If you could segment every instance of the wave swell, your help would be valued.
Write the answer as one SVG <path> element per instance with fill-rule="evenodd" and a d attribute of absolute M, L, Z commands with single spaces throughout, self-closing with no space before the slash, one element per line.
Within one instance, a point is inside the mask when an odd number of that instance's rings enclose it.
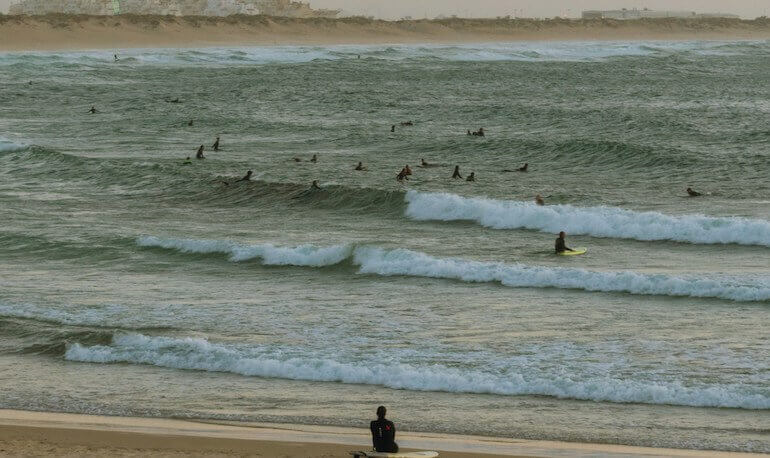
<path fill-rule="evenodd" d="M 277 247 L 271 244 L 243 245 L 227 241 L 171 239 L 146 236 L 138 239 L 136 244 L 146 247 L 157 247 L 176 250 L 180 252 L 205 254 L 216 253 L 226 254 L 232 262 L 261 258 L 264 265 L 286 265 L 320 267 L 336 265 L 348 260 L 358 267 L 358 273 L 385 276 L 404 276 L 449 279 L 467 282 L 497 283 L 510 287 L 552 288 L 573 289 L 595 292 L 612 292 L 649 295 L 714 298 L 745 302 L 770 300 L 770 280 L 761 278 L 752 280 L 723 276 L 708 279 L 660 274 L 646 274 L 629 271 L 603 272 L 574 268 L 535 266 L 517 263 L 513 264 L 467 260 L 458 258 L 438 258 L 424 253 L 403 249 L 388 250 L 370 246 L 337 245 L 328 247 L 317 247 L 310 245 L 294 247 Z"/>
<path fill-rule="evenodd" d="M 595 207 L 577 207 L 570 205 L 558 205 L 540 206 L 528 202 L 499 200 L 476 197 L 467 197 L 446 193 L 408 191 L 406 197 L 407 207 L 405 213 L 408 218 L 421 221 L 473 221 L 483 226 L 498 229 L 529 229 L 552 233 L 564 230 L 572 234 L 651 241 L 665 240 L 698 244 L 730 244 L 770 246 L 770 221 L 737 217 L 714 217 L 699 215 L 688 215 L 672 216 L 657 212 L 640 212 L 614 207 L 599 206 Z"/>
<path fill-rule="evenodd" d="M 338 361 L 331 357 L 292 355 L 277 349 L 228 345 L 213 343 L 201 338 L 177 338 L 134 334 L 115 334 L 110 345 L 85 346 L 78 343 L 68 344 L 65 353 L 66 360 L 93 363 L 125 363 L 144 364 L 177 369 L 235 373 L 239 375 L 297 380 L 373 385 L 416 391 L 434 391 L 507 395 L 539 395 L 563 398 L 624 403 L 667 404 L 706 407 L 728 407 L 748 409 L 770 409 L 770 397 L 755 388 L 738 385 L 717 385 L 687 386 L 677 381 L 641 381 L 593 376 L 583 379 L 565 374 L 558 376 L 532 376 L 512 367 L 490 371 L 468 368 L 449 367 L 437 364 L 426 365 L 413 363 L 361 361 Z"/>

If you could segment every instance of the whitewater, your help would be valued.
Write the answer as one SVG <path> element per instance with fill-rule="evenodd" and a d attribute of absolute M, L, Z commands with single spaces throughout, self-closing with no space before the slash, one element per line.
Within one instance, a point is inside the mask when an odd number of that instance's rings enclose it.
<path fill-rule="evenodd" d="M 576 42 L 237 47 L 0 53 L 0 408 L 223 421 L 366 427 L 376 406 L 385 405 L 401 431 L 769 453 L 770 372 L 770 218 L 769 45 L 766 41 Z M 582 256 L 556 256 L 553 243 L 559 231 L 567 231 L 567 246 L 588 248 Z M 408 164 L 413 173 L 406 181 L 395 177 Z M 485 137 L 466 134 L 484 127 Z M 703 194 L 688 198 L 688 186 Z M 205 159 L 194 159 L 203 144 Z"/>
<path fill-rule="evenodd" d="M 416 220 L 461 221 L 473 221 L 483 226 L 498 229 L 529 229 L 552 233 L 563 231 L 573 234 L 652 241 L 666 240 L 699 244 L 731 244 L 754 245 L 770 247 L 770 221 L 737 217 L 713 217 L 701 215 L 668 215 L 658 212 L 643 212 L 605 206 L 580 208 L 570 205 L 557 205 L 539 206 L 533 203 L 517 201 L 507 201 L 477 197 L 466 197 L 445 193 L 428 193 L 410 190 L 406 195 L 407 208 L 405 212 L 408 217 Z"/>

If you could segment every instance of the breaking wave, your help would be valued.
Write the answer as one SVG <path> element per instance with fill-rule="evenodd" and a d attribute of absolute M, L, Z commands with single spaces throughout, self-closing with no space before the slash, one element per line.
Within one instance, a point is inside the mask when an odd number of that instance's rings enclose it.
<path fill-rule="evenodd" d="M 570 205 L 558 205 L 540 206 L 528 202 L 499 200 L 476 197 L 465 197 L 454 194 L 410 191 L 406 195 L 406 216 L 414 220 L 463 221 L 473 221 L 483 226 L 498 229 L 530 229 L 553 233 L 564 231 L 573 234 L 647 241 L 665 240 L 698 244 L 732 244 L 770 246 L 770 221 L 737 217 L 714 217 L 699 215 L 684 215 L 674 216 L 652 211 L 642 212 L 613 207 L 600 206 L 594 207 L 577 207 Z"/>
<path fill-rule="evenodd" d="M 369 246 L 338 245 L 327 247 L 304 245 L 296 247 L 277 247 L 271 244 L 245 245 L 227 241 L 178 239 L 167 239 L 151 236 L 138 238 L 137 244 L 144 247 L 157 247 L 176 250 L 180 252 L 205 254 L 216 253 L 226 254 L 231 261 L 243 261 L 260 258 L 265 265 L 286 265 L 320 267 L 336 265 L 348 260 L 358 267 L 358 273 L 385 276 L 409 276 L 458 280 L 468 282 L 497 283 L 510 287 L 552 288 L 575 289 L 594 292 L 610 292 L 681 297 L 717 298 L 745 302 L 770 300 L 770 278 L 758 278 L 753 280 L 722 276 L 710 278 L 700 278 L 659 274 L 646 274 L 629 271 L 603 272 L 574 268 L 551 267 L 466 260 L 458 258 L 438 258 L 424 253 L 403 249 L 388 250 Z"/>
<path fill-rule="evenodd" d="M 663 404 L 708 407 L 727 407 L 747 409 L 770 409 L 770 397 L 764 390 L 739 384 L 687 386 L 677 381 L 635 380 L 593 375 L 533 373 L 520 367 L 514 362 L 493 370 L 475 368 L 449 367 L 437 364 L 401 363 L 396 358 L 389 361 L 338 361 L 329 356 L 309 356 L 264 346 L 253 347 L 218 344 L 199 338 L 177 338 L 130 333 L 114 335 L 111 344 L 86 346 L 79 343 L 67 344 L 65 358 L 70 361 L 97 363 L 123 363 L 144 364 L 176 369 L 226 372 L 250 376 L 298 380 L 373 385 L 405 390 L 510 395 L 537 395 L 585 400 L 625 403 Z"/>

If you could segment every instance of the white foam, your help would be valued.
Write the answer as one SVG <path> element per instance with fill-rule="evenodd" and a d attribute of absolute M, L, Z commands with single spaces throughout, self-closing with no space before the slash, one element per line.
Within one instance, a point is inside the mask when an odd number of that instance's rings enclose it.
<path fill-rule="evenodd" d="M 17 143 L 13 142 L 2 137 L 0 137 L 0 153 L 5 152 L 12 152 L 22 150 L 27 146 Z"/>
<path fill-rule="evenodd" d="M 286 265 L 320 267 L 338 264 L 351 257 L 353 264 L 359 266 L 359 273 L 391 276 L 395 275 L 449 279 L 471 282 L 496 282 L 511 287 L 557 288 L 607 292 L 619 292 L 644 295 L 683 296 L 726 299 L 737 301 L 770 301 L 770 278 L 743 279 L 727 276 L 721 276 L 707 279 L 681 276 L 643 274 L 630 271 L 602 272 L 573 268 L 563 268 L 465 260 L 458 258 L 437 258 L 424 253 L 403 249 L 387 250 L 376 247 L 364 246 L 337 245 L 326 247 L 303 245 L 296 247 L 278 247 L 271 244 L 251 245 L 241 245 L 229 241 L 162 238 L 147 236 L 136 239 L 140 246 L 168 248 L 188 253 L 220 253 L 228 255 L 230 260 L 235 262 L 261 258 L 264 265 Z"/>
<path fill-rule="evenodd" d="M 228 372 L 242 375 L 297 380 L 375 385 L 397 389 L 507 395 L 539 395 L 596 401 L 627 402 L 712 407 L 730 407 L 748 409 L 770 409 L 770 397 L 765 389 L 744 385 L 699 384 L 688 386 L 677 380 L 658 381 L 625 379 L 563 371 L 554 374 L 540 371 L 522 370 L 514 360 L 506 366 L 487 371 L 476 368 L 447 367 L 439 364 L 401 363 L 396 359 L 385 362 L 376 357 L 372 360 L 338 361 L 331 357 L 307 356 L 283 349 L 263 346 L 247 347 L 212 343 L 205 339 L 189 338 L 153 337 L 140 334 L 116 334 L 111 345 L 84 346 L 77 343 L 67 345 L 65 356 L 66 360 L 95 363 L 124 363 L 145 364 L 177 369 Z"/>
<path fill-rule="evenodd" d="M 549 267 L 474 261 L 452 258 L 437 258 L 423 253 L 402 249 L 389 251 L 372 247 L 360 247 L 354 251 L 354 264 L 359 265 L 361 273 L 391 276 L 397 275 L 452 279 L 470 282 L 498 282 L 509 287 L 546 287 L 608 292 L 621 292 L 633 294 L 722 298 L 737 301 L 770 301 L 770 279 L 760 279 L 750 282 L 730 277 L 721 277 L 717 279 L 699 279 L 673 276 L 661 274 L 657 275 L 642 274 L 630 271 L 600 272 L 574 268 Z"/>
<path fill-rule="evenodd" d="M 530 202 L 498 200 L 476 197 L 465 197 L 453 194 L 408 191 L 405 198 L 407 203 L 406 216 L 415 220 L 457 221 L 462 220 L 473 221 L 483 226 L 498 229 L 530 229 L 553 233 L 563 230 L 572 234 L 631 239 L 646 241 L 667 240 L 700 244 L 732 244 L 770 246 L 770 221 L 737 217 L 714 217 L 699 215 L 685 215 L 675 216 L 654 212 L 639 212 L 613 207 L 577 207 L 570 205 L 558 205 L 540 206 Z"/>
<path fill-rule="evenodd" d="M 150 236 L 144 236 L 137 239 L 137 245 L 147 247 L 158 247 L 177 250 L 186 253 L 220 253 L 228 255 L 230 260 L 236 262 L 260 258 L 265 265 L 287 265 L 320 267 L 338 264 L 351 256 L 352 247 L 348 245 L 338 245 L 326 247 L 318 247 L 307 244 L 294 247 L 281 247 L 270 244 L 247 245 L 239 244 L 230 241 L 165 238 Z"/>

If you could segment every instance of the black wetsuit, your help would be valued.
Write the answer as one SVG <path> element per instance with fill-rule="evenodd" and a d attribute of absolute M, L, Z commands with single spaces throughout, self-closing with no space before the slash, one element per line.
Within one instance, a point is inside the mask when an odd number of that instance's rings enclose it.
<path fill-rule="evenodd" d="M 395 425 L 390 421 L 384 418 L 370 422 L 370 429 L 372 433 L 373 446 L 377 452 L 396 453 L 398 452 L 398 446 L 395 442 Z"/>
<path fill-rule="evenodd" d="M 556 239 L 555 245 L 555 249 L 556 253 L 560 253 L 566 251 L 571 251 L 573 250 L 565 246 L 565 240 L 560 237 Z"/>

